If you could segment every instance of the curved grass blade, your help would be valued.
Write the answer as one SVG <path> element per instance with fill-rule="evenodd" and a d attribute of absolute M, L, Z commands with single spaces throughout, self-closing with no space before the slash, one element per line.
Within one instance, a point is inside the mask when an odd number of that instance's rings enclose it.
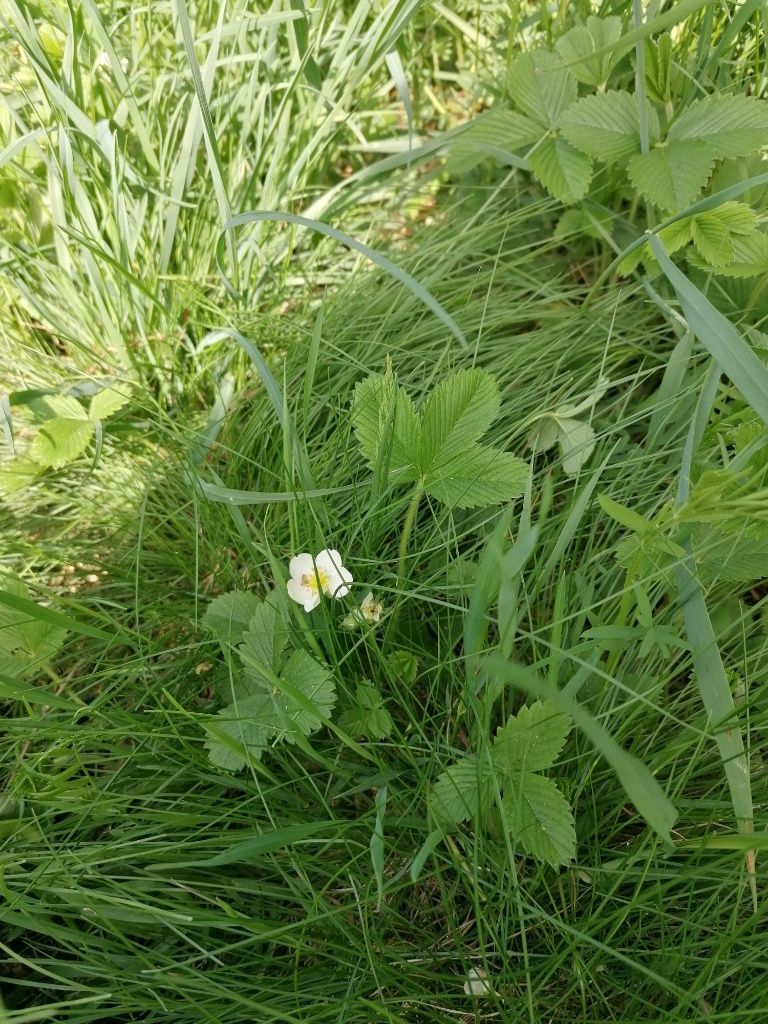
<path fill-rule="evenodd" d="M 224 273 L 221 264 L 220 253 L 221 245 L 229 232 L 241 226 L 262 221 L 285 222 L 308 228 L 335 240 L 361 254 L 408 288 L 416 298 L 429 308 L 450 331 L 464 349 L 468 344 L 464 334 L 451 316 L 429 291 L 420 284 L 414 277 L 402 270 L 384 255 L 325 223 L 296 214 L 268 211 L 255 211 L 238 215 L 228 220 L 224 225 L 216 249 L 217 264 L 225 286 L 233 297 L 237 297 L 237 291 Z"/>

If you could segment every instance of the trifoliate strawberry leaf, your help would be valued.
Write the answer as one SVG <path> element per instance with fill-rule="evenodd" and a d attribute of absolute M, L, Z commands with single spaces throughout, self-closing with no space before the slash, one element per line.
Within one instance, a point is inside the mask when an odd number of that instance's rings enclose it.
<path fill-rule="evenodd" d="M 568 863 L 575 856 L 576 838 L 573 818 L 568 803 L 554 781 L 541 775 L 529 773 L 522 773 L 512 776 L 504 788 L 502 807 L 506 826 L 520 846 L 531 855 L 555 867 Z"/>
<path fill-rule="evenodd" d="M 549 767 L 556 761 L 571 727 L 571 720 L 550 702 L 535 701 L 531 706 L 523 706 L 516 715 L 510 716 L 505 725 L 498 729 L 492 749 L 492 760 L 498 771 L 505 775 L 513 772 L 542 770 Z"/>
<path fill-rule="evenodd" d="M 562 112 L 577 99 L 577 82 L 564 66 L 561 56 L 544 50 L 533 50 L 519 56 L 510 65 L 507 78 L 508 92 L 515 105 L 537 123 L 546 127 L 553 127 Z"/>
<path fill-rule="evenodd" d="M 44 422 L 40 427 L 30 447 L 30 454 L 33 460 L 44 467 L 61 468 L 76 459 L 86 448 L 93 435 L 93 425 L 88 419 L 55 417 Z"/>
<path fill-rule="evenodd" d="M 692 219 L 691 229 L 693 243 L 701 256 L 708 264 L 715 268 L 720 268 L 733 260 L 734 248 L 731 234 L 726 223 L 718 217 L 703 212 Z"/>
<path fill-rule="evenodd" d="M 764 147 L 768 139 L 768 103 L 764 100 L 744 95 L 729 96 L 717 93 L 693 102 L 673 123 L 668 134 L 669 143 L 695 140 L 707 146 L 713 158 L 732 158 L 744 156 L 753 151 Z"/>
<path fill-rule="evenodd" d="M 302 650 L 296 650 L 288 658 L 279 677 L 268 683 L 263 676 L 249 673 L 249 683 L 266 696 L 262 710 L 264 725 L 273 731 L 278 739 L 293 741 L 300 736 L 306 736 L 318 729 L 329 716 L 335 704 L 336 699 L 334 679 L 329 670 Z"/>
<path fill-rule="evenodd" d="M 232 591 L 216 598 L 211 601 L 202 620 L 204 626 L 212 631 L 225 649 L 239 643 L 260 603 L 258 598 L 253 594 L 241 591 Z"/>
<path fill-rule="evenodd" d="M 690 205 L 697 197 L 710 176 L 715 158 L 714 150 L 705 142 L 693 140 L 683 140 L 668 143 L 632 157 L 627 168 L 630 179 L 640 193 L 661 209 L 673 212 L 679 211 Z"/>
<path fill-rule="evenodd" d="M 530 170 L 541 184 L 559 201 L 569 204 L 578 202 L 587 192 L 592 175 L 592 166 L 590 158 L 560 137 L 547 137 L 529 154 L 528 163 Z"/>
<path fill-rule="evenodd" d="M 560 129 L 565 138 L 580 150 L 595 159 L 607 163 L 622 161 L 640 152 L 638 104 L 635 96 L 625 91 L 609 91 L 583 97 L 566 111 L 560 119 Z M 659 123 L 654 108 L 646 102 L 646 118 L 651 142 L 659 138 Z"/>

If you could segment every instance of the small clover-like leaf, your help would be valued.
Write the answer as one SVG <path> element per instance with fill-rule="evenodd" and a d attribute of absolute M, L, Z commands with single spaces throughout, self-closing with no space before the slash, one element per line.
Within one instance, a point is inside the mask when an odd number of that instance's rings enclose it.
<path fill-rule="evenodd" d="M 547 137 L 529 154 L 528 164 L 532 173 L 553 196 L 562 202 L 570 204 L 577 202 L 586 195 L 592 176 L 592 166 L 590 157 L 582 152 L 565 139 L 560 137 Z"/>
<path fill-rule="evenodd" d="M 553 127 L 563 111 L 575 101 L 577 96 L 577 82 L 564 66 L 561 56 L 545 50 L 532 50 L 517 57 L 509 67 L 507 79 L 508 92 L 514 103 L 535 122 L 545 127 Z"/>
<path fill-rule="evenodd" d="M 451 507 L 468 508 L 502 503 L 522 495 L 528 478 L 528 466 L 524 461 L 506 452 L 478 444 L 472 446 L 441 468 L 433 471 L 424 481 L 425 490 L 429 495 Z"/>
<path fill-rule="evenodd" d="M 437 385 L 428 399 L 423 412 L 420 451 L 420 468 L 424 476 L 447 465 L 457 456 L 461 454 L 487 431 L 499 412 L 500 398 L 498 386 L 491 375 L 480 369 L 460 370 Z"/>

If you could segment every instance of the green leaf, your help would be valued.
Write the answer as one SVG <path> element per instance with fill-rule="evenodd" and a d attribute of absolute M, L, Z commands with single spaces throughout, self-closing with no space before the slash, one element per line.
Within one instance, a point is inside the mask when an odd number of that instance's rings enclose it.
<path fill-rule="evenodd" d="M 88 420 L 87 413 L 79 401 L 71 395 L 48 395 L 36 398 L 29 402 L 29 406 L 37 421 L 42 422 L 56 418 L 80 420 Z"/>
<path fill-rule="evenodd" d="M 528 163 L 531 171 L 540 182 L 555 198 L 565 203 L 574 203 L 583 198 L 588 189 L 592 174 L 592 165 L 589 157 L 580 152 L 564 139 L 547 137 L 529 154 Z"/>
<path fill-rule="evenodd" d="M 645 534 L 653 530 L 653 524 L 631 509 L 603 494 L 598 494 L 598 500 L 604 512 L 617 522 L 636 533 Z"/>
<path fill-rule="evenodd" d="M 745 582 L 768 578 L 768 534 L 746 535 L 713 528 L 706 528 L 698 532 L 696 548 L 696 560 L 703 576 L 710 580 Z"/>
<path fill-rule="evenodd" d="M 563 471 L 570 476 L 576 476 L 589 459 L 594 451 L 596 440 L 595 432 L 589 423 L 569 418 L 558 418 L 559 433 L 558 440 L 561 452 Z"/>
<path fill-rule="evenodd" d="M 592 86 L 604 85 L 612 68 L 622 55 L 618 48 L 594 56 L 596 50 L 612 46 L 620 40 L 622 32 L 622 23 L 620 17 L 612 16 L 604 18 L 591 15 L 587 18 L 585 26 L 575 26 L 558 39 L 555 44 L 558 53 L 569 66 L 568 70 L 579 81 Z"/>
<path fill-rule="evenodd" d="M 425 491 L 436 499 L 452 507 L 467 508 L 506 502 L 522 494 L 528 478 L 528 466 L 524 461 L 508 453 L 480 445 L 473 445 L 449 464 L 439 470 L 435 470 L 424 482 Z"/>
<path fill-rule="evenodd" d="M 17 600 L 12 603 L 0 603 L 0 663 L 2 670 L 10 676 L 22 677 L 31 673 L 50 660 L 66 639 L 67 629 L 40 617 L 38 613 L 46 611 L 29 600 L 29 590 L 22 581 L 4 577 L 2 584 L 4 597 Z"/>
<path fill-rule="evenodd" d="M 567 110 L 560 120 L 560 129 L 565 138 L 580 150 L 597 160 L 610 163 L 624 160 L 640 152 L 638 108 L 636 97 L 625 91 L 609 91 L 584 97 Z M 646 103 L 646 114 L 651 141 L 655 141 L 659 135 L 659 124 L 654 108 Z"/>
<path fill-rule="evenodd" d="M 566 692 L 541 679 L 530 669 L 497 656 L 490 656 L 486 661 L 488 670 L 512 685 L 518 686 L 540 698 L 547 698 L 572 718 L 575 725 L 584 732 L 611 765 L 630 799 L 647 822 L 667 843 L 671 843 L 670 830 L 677 818 L 677 811 L 649 769 L 640 761 L 622 748 L 587 709 Z"/>
<path fill-rule="evenodd" d="M 690 140 L 672 142 L 655 148 L 644 154 L 636 154 L 628 163 L 628 173 L 633 185 L 648 199 L 662 210 L 676 212 L 690 206 L 710 177 L 715 158 L 714 150 L 705 142 Z"/>
<path fill-rule="evenodd" d="M 421 431 L 417 414 L 409 397 L 397 384 L 392 370 L 389 366 L 385 374 L 373 374 L 356 385 L 351 414 L 353 425 L 364 455 L 370 466 L 375 470 L 380 450 L 383 445 L 391 443 L 389 458 L 389 471 L 398 472 L 401 483 L 416 478 L 413 467 L 416 463 Z"/>
<path fill-rule="evenodd" d="M 683 313 L 690 327 L 724 373 L 728 375 L 745 399 L 764 422 L 768 424 L 768 370 L 746 341 L 739 334 L 733 326 L 672 262 L 657 239 L 651 238 L 651 244 L 656 256 L 679 299 Z"/>
<path fill-rule="evenodd" d="M 44 466 L 56 468 L 60 468 L 71 462 L 85 450 L 93 434 L 93 425 L 87 418 L 81 419 L 55 417 L 45 422 L 39 429 L 30 448 L 30 454 L 35 461 Z"/>
<path fill-rule="evenodd" d="M 763 148 L 768 141 L 768 104 L 763 100 L 743 95 L 729 96 L 717 93 L 693 102 L 673 123 L 667 136 L 670 142 L 696 140 L 707 145 L 713 157 L 730 158 L 744 156 L 754 150 Z"/>
<path fill-rule="evenodd" d="M 0 463 L 0 495 L 7 496 L 19 492 L 31 484 L 40 474 L 43 468 L 40 464 L 25 457 L 16 457 Z"/>
<path fill-rule="evenodd" d="M 464 173 L 489 156 L 502 161 L 507 154 L 531 145 L 541 137 L 543 128 L 522 114 L 502 107 L 494 107 L 491 111 L 472 120 L 466 130 L 451 140 L 448 152 L 447 171 L 456 174 Z"/>
<path fill-rule="evenodd" d="M 393 727 L 392 717 L 385 707 L 381 693 L 375 686 L 367 682 L 360 682 L 356 688 L 356 706 L 346 711 L 339 719 L 339 727 L 354 737 L 364 737 L 370 740 L 384 739 L 391 734 Z"/>
<path fill-rule="evenodd" d="M 334 680 L 329 670 L 303 650 L 296 650 L 290 655 L 283 668 L 278 681 L 267 689 L 263 720 L 277 735 L 279 739 L 293 740 L 299 735 L 307 736 L 320 727 L 324 719 L 328 718 L 334 706 L 336 698 Z"/>
<path fill-rule="evenodd" d="M 487 811 L 493 797 L 492 781 L 493 771 L 490 765 L 481 763 L 475 755 L 469 754 L 451 766 L 438 777 L 428 797 L 428 807 L 431 815 L 438 824 L 444 827 L 450 827 L 468 819 L 480 818 Z"/>
<path fill-rule="evenodd" d="M 718 273 L 731 277 L 742 278 L 758 276 L 768 272 L 768 236 L 761 231 L 757 230 L 748 235 L 734 235 L 732 239 L 733 247 L 733 261 L 718 269 Z"/>
<path fill-rule="evenodd" d="M 114 389 L 109 388 L 97 393 L 92 399 L 89 410 L 89 415 L 92 420 L 104 420 L 110 417 L 130 401 L 128 394 L 122 394 Z"/>
<path fill-rule="evenodd" d="M 486 432 L 499 412 L 500 400 L 498 385 L 491 375 L 481 369 L 460 370 L 438 384 L 429 397 L 423 411 L 419 460 L 420 471 L 425 476 L 448 465 Z"/>
<path fill-rule="evenodd" d="M 717 209 L 704 213 L 700 213 L 691 219 L 691 233 L 693 244 L 701 255 L 711 266 L 721 267 L 733 260 L 733 243 L 728 225 L 718 214 Z"/>
<path fill-rule="evenodd" d="M 524 773 L 510 779 L 504 790 L 502 805 L 506 826 L 520 845 L 533 856 L 555 867 L 565 864 L 575 856 L 576 838 L 573 818 L 567 801 L 555 783 L 550 779 L 540 775 Z"/>
<path fill-rule="evenodd" d="M 232 591 L 218 597 L 211 601 L 202 620 L 203 625 L 212 631 L 224 647 L 238 644 L 260 604 L 259 599 L 252 593 L 240 591 Z"/>
<path fill-rule="evenodd" d="M 245 767 L 249 759 L 259 760 L 267 744 L 271 730 L 263 724 L 262 707 L 252 697 L 232 705 L 221 710 L 215 720 L 206 723 L 205 728 L 209 738 L 205 745 L 212 764 L 229 771 L 237 771 Z M 265 699 L 262 695 L 259 699 L 263 703 Z"/>
<path fill-rule="evenodd" d="M 242 635 L 242 642 L 239 648 L 239 653 L 245 669 L 255 673 L 258 677 L 263 674 L 260 669 L 266 668 L 269 673 L 277 672 L 289 638 L 289 631 L 284 622 L 274 595 L 270 595 L 256 607 L 245 631 Z"/>
<path fill-rule="evenodd" d="M 516 715 L 510 716 L 505 725 L 498 729 L 492 749 L 492 759 L 497 768 L 505 774 L 521 771 L 529 772 L 548 768 L 554 763 L 564 744 L 571 727 L 570 719 L 549 701 L 537 701 L 529 706 L 523 706 Z"/>
<path fill-rule="evenodd" d="M 534 50 L 517 57 L 509 67 L 507 81 L 509 95 L 518 107 L 534 121 L 546 127 L 554 127 L 561 113 L 577 99 L 577 82 L 563 65 L 560 56 L 545 50 Z"/>

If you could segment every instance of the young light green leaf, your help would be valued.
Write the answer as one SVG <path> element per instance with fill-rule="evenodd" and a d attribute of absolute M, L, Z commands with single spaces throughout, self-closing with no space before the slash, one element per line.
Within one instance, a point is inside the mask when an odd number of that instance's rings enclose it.
<path fill-rule="evenodd" d="M 460 370 L 441 382 L 434 388 L 425 405 L 422 420 L 419 466 L 422 474 L 426 476 L 448 465 L 486 432 L 499 412 L 500 400 L 498 385 L 491 375 L 480 369 Z"/>
<path fill-rule="evenodd" d="M 502 807 L 506 826 L 520 845 L 531 855 L 555 867 L 565 864 L 575 856 L 576 838 L 573 818 L 567 801 L 552 779 L 536 774 L 524 773 L 512 777 L 504 788 Z"/>
<path fill-rule="evenodd" d="M 493 772 L 490 764 L 481 763 L 475 755 L 469 754 L 451 766 L 438 777 L 428 796 L 428 807 L 431 815 L 437 824 L 447 828 L 466 820 L 480 818 L 487 811 L 493 796 L 492 780 Z"/>
<path fill-rule="evenodd" d="M 640 152 L 638 107 L 636 97 L 627 91 L 611 91 L 585 96 L 566 111 L 560 119 L 560 129 L 567 140 L 592 158 L 608 163 L 624 160 Z M 651 142 L 659 138 L 659 123 L 654 108 L 646 103 L 646 118 Z"/>
<path fill-rule="evenodd" d="M 473 445 L 442 468 L 434 470 L 424 481 L 425 490 L 432 497 L 452 507 L 466 508 L 503 503 L 523 494 L 528 476 L 528 466 L 524 461 L 506 452 L 481 445 Z"/>
<path fill-rule="evenodd" d="M 564 472 L 570 476 L 577 476 L 594 451 L 596 440 L 595 432 L 589 423 L 569 418 L 562 418 L 557 421 L 560 429 L 558 439 L 562 457 L 562 464 Z"/>
<path fill-rule="evenodd" d="M 571 727 L 570 719 L 549 701 L 536 701 L 529 706 L 523 706 L 517 714 L 510 716 L 505 725 L 497 730 L 492 751 L 492 759 L 497 769 L 504 774 L 523 771 L 528 772 L 546 769 L 554 763 L 564 744 Z"/>
<path fill-rule="evenodd" d="M 40 427 L 31 444 L 30 454 L 34 461 L 45 467 L 60 468 L 71 462 L 84 451 L 93 435 L 93 424 L 86 418 L 80 419 L 56 417 L 47 421 Z"/>
<path fill-rule="evenodd" d="M 673 122 L 668 134 L 670 142 L 696 140 L 707 145 L 713 157 L 724 158 L 740 157 L 765 146 L 768 138 L 768 103 L 764 100 L 744 95 L 727 95 L 716 93 L 694 102 Z"/>
<path fill-rule="evenodd" d="M 23 608 L 0 604 L 0 661 L 3 671 L 11 676 L 23 677 L 31 673 L 50 660 L 63 643 L 67 635 L 67 630 L 32 614 Z M 22 581 L 4 577 L 2 584 L 4 593 L 26 602 L 29 598 L 29 591 Z"/>
<path fill-rule="evenodd" d="M 123 394 L 112 388 L 108 388 L 97 393 L 92 399 L 89 410 L 89 415 L 92 420 L 104 420 L 110 417 L 126 405 L 129 400 L 128 394 Z"/>
<path fill-rule="evenodd" d="M 534 50 L 523 54 L 515 59 L 509 67 L 507 79 L 508 92 L 517 106 L 534 121 L 546 127 L 554 127 L 561 113 L 577 99 L 577 82 L 564 66 L 560 56 L 544 50 Z"/>
<path fill-rule="evenodd" d="M 37 422 L 43 422 L 55 418 L 59 418 L 79 420 L 87 420 L 87 414 L 81 403 L 73 395 L 45 395 L 31 400 L 28 404 L 30 409 L 33 413 Z"/>
<path fill-rule="evenodd" d="M 224 647 L 238 644 L 260 604 L 259 599 L 252 593 L 240 591 L 232 591 L 216 598 L 211 601 L 202 620 L 203 625 L 212 631 Z"/>
<path fill-rule="evenodd" d="M 16 457 L 0 463 L 0 495 L 7 496 L 19 492 L 31 484 L 43 470 L 41 464 L 24 457 Z"/>
<path fill-rule="evenodd" d="M 696 557 L 697 567 L 708 580 L 743 582 L 768 578 L 768 535 L 765 531 L 752 535 L 728 532 L 717 528 L 705 528 L 697 533 Z"/>
<path fill-rule="evenodd" d="M 654 148 L 647 153 L 637 154 L 630 159 L 627 169 L 632 184 L 647 198 L 662 210 L 674 212 L 684 209 L 694 201 L 710 176 L 715 158 L 714 150 L 705 142 L 697 140 L 679 140 Z"/>
<path fill-rule="evenodd" d="M 590 158 L 561 137 L 547 137 L 529 154 L 528 163 L 531 171 L 545 188 L 557 199 L 566 204 L 578 202 L 587 192 L 592 175 L 592 167 Z"/>
<path fill-rule="evenodd" d="M 645 534 L 653 530 L 653 524 L 633 510 L 604 494 L 598 494 L 598 500 L 604 512 L 617 522 L 636 533 Z"/>
<path fill-rule="evenodd" d="M 768 235 L 759 230 L 755 230 L 749 234 L 736 234 L 732 235 L 733 253 L 733 261 L 718 269 L 718 273 L 735 278 L 744 278 L 762 275 L 768 271 Z"/>
<path fill-rule="evenodd" d="M 622 54 L 619 48 L 605 50 L 604 47 L 612 47 L 620 40 L 622 32 L 622 23 L 620 17 L 612 16 L 601 18 L 591 14 L 586 20 L 586 25 L 573 27 L 556 41 L 555 45 L 559 54 L 568 65 L 568 70 L 579 81 L 591 86 L 600 86 L 604 84 L 613 66 L 620 58 Z M 596 49 L 603 51 L 595 57 Z"/>

